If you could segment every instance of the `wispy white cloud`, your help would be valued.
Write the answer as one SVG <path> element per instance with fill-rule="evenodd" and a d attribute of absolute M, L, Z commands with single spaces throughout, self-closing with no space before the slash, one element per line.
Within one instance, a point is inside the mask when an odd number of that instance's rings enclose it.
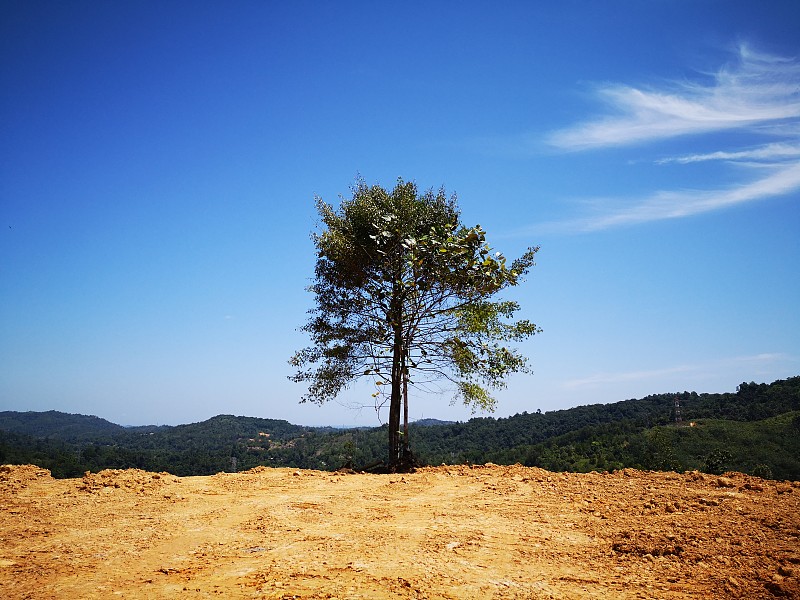
<path fill-rule="evenodd" d="M 800 64 L 797 60 L 760 54 L 742 45 L 736 66 L 724 68 L 714 75 L 710 84 L 682 82 L 669 84 L 665 90 L 639 88 L 623 85 L 607 85 L 598 89 L 598 97 L 617 114 L 598 118 L 555 132 L 547 140 L 554 147 L 565 150 L 583 150 L 645 142 L 690 134 L 704 133 L 797 119 L 800 115 Z"/>
<path fill-rule="evenodd" d="M 708 362 L 678 365 L 656 369 L 614 372 L 602 372 L 562 382 L 562 387 L 566 389 L 577 389 L 642 382 L 655 385 L 659 382 L 667 380 L 679 381 L 704 379 L 717 377 L 721 374 L 736 373 L 743 381 L 758 373 L 777 378 L 781 377 L 781 371 L 793 372 L 791 367 L 799 363 L 798 358 L 782 353 L 761 353 L 755 355 L 727 357 Z"/>
<path fill-rule="evenodd" d="M 751 183 L 718 190 L 659 191 L 637 203 L 618 209 L 561 223 L 561 228 L 565 230 L 584 231 L 595 231 L 618 226 L 639 224 L 653 221 L 686 217 L 721 209 L 731 206 L 782 195 L 800 188 L 800 160 Z"/>
<path fill-rule="evenodd" d="M 788 360 L 792 358 L 783 353 L 761 353 L 755 355 L 734 357 L 730 362 L 743 363 L 771 363 Z"/>
<path fill-rule="evenodd" d="M 661 378 L 666 375 L 671 375 L 693 371 L 696 367 L 685 365 L 659 369 L 609 373 L 598 373 L 588 376 L 564 382 L 563 387 L 570 389 L 599 386 L 598 385 L 616 384 L 634 381 L 643 381 Z"/>
<path fill-rule="evenodd" d="M 766 161 L 775 161 L 796 158 L 800 158 L 800 144 L 772 143 L 753 149 L 731 152 L 725 151 L 666 158 L 655 161 L 659 164 L 677 163 L 682 164 L 719 160 L 726 161 L 741 161 L 745 160 Z"/>
<path fill-rule="evenodd" d="M 689 189 L 675 191 L 661 190 L 639 199 L 607 197 L 581 200 L 584 215 L 554 221 L 542 222 L 509 232 L 506 237 L 528 237 L 534 234 L 569 234 L 599 231 L 622 226 L 632 226 L 662 220 L 684 218 L 751 202 L 763 200 L 800 190 L 800 161 L 796 161 L 776 170 L 770 165 L 770 174 L 751 182 L 734 184 L 726 188 L 713 190 Z"/>
<path fill-rule="evenodd" d="M 568 151 L 584 151 L 657 141 L 692 134 L 697 135 L 737 129 L 780 140 L 745 148 L 724 148 L 711 152 L 685 154 L 656 160 L 657 164 L 683 165 L 713 161 L 725 161 L 741 167 L 760 167 L 763 176 L 735 179 L 713 189 L 686 189 L 654 191 L 639 198 L 607 198 L 585 202 L 592 210 L 577 218 L 541 225 L 536 229 L 556 231 L 593 231 L 660 220 L 686 217 L 799 191 L 800 185 L 800 60 L 758 53 L 747 46 L 741 46 L 734 64 L 721 69 L 704 83 L 668 83 L 661 89 L 645 89 L 622 85 L 609 85 L 599 89 L 599 98 L 615 110 L 617 115 L 599 117 L 554 133 L 547 139 L 553 147 Z"/>

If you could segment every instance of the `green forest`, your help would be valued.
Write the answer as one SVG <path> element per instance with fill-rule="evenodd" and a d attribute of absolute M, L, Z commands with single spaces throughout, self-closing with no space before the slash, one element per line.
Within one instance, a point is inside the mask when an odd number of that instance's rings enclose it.
<path fill-rule="evenodd" d="M 696 470 L 717 474 L 732 470 L 779 480 L 800 480 L 800 376 L 765 384 L 742 383 L 735 393 L 699 394 L 692 392 L 655 395 L 603 405 L 598 404 L 548 412 L 523 413 L 504 418 L 478 417 L 465 422 L 424 421 L 410 424 L 409 443 L 419 464 L 522 464 L 554 471 L 610 471 L 626 468 L 679 471 Z M 94 416 L 48 412 L 0 412 L 0 464 L 34 464 L 50 470 L 55 477 L 74 477 L 108 468 L 136 468 L 185 476 L 246 470 L 260 465 L 327 470 L 371 468 L 380 464 L 386 451 L 387 427 L 347 429 L 303 427 L 280 420 L 220 415 L 203 422 L 177 426 L 123 427 Z"/>

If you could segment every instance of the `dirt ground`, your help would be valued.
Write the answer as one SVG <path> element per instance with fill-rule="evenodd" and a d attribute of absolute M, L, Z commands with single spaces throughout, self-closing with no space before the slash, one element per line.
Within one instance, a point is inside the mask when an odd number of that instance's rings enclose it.
<path fill-rule="evenodd" d="M 183 478 L 134 470 L 88 473 L 83 479 L 55 480 L 48 471 L 31 466 L 0 466 L 0 598 L 229 598 L 302 599 L 409 598 L 445 599 L 502 598 L 800 598 L 800 482 L 774 482 L 733 473 L 724 476 L 626 471 L 609 474 L 559 474 L 533 468 L 489 466 L 428 468 L 406 475 L 347 474 L 260 468 L 245 473 Z"/>

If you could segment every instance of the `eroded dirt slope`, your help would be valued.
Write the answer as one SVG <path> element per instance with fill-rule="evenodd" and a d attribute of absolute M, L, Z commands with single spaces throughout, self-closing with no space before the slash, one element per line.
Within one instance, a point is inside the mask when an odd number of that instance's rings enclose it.
<path fill-rule="evenodd" d="M 800 483 L 766 481 L 738 474 L 722 476 L 627 471 L 610 474 L 558 474 L 520 466 L 446 467 L 423 469 L 411 475 L 354 475 L 262 468 L 246 473 L 183 478 L 134 470 L 107 471 L 72 480 L 54 480 L 45 469 L 2 466 L 0 476 L 0 598 L 340 598 L 561 598 L 800 598 Z"/>

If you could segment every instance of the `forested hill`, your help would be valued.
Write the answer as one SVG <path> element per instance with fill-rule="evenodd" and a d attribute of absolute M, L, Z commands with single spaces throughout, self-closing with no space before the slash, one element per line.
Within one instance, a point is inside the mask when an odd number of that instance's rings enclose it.
<path fill-rule="evenodd" d="M 415 450 L 429 462 L 495 462 L 500 464 L 521 463 L 557 471 L 611 470 L 627 467 L 660 470 L 700 469 L 710 471 L 735 470 L 800 480 L 800 376 L 767 384 L 742 383 L 735 393 L 711 394 L 682 393 L 656 395 L 604 405 L 592 405 L 544 413 L 524 413 L 501 419 L 476 418 L 464 423 L 412 432 Z M 679 407 L 680 423 L 676 422 L 676 399 Z"/>
<path fill-rule="evenodd" d="M 279 420 L 227 415 L 219 415 L 202 422 L 175 426 L 155 425 L 123 427 L 96 416 L 64 413 L 56 411 L 40 412 L 21 412 L 8 411 L 0 413 L 0 431 L 29 435 L 38 438 L 49 438 L 69 442 L 81 441 L 122 440 L 127 438 L 158 433 L 168 436 L 177 434 L 178 438 L 215 440 L 221 438 L 228 440 L 243 436 L 266 432 L 273 436 L 290 438 L 308 431 L 309 427 L 293 425 L 284 420 Z"/>
<path fill-rule="evenodd" d="M 550 412 L 523 413 L 506 418 L 475 418 L 463 423 L 429 420 L 410 426 L 411 446 L 421 463 L 519 463 L 561 471 L 611 470 L 625 467 L 678 470 L 701 469 L 713 472 L 731 469 L 784 479 L 800 479 L 800 376 L 767 384 L 742 383 L 735 393 L 711 394 L 682 393 L 656 395 L 604 405 L 591 405 Z M 209 474 L 264 465 L 325 469 L 372 464 L 384 456 L 387 434 L 385 428 L 347 430 L 305 427 L 278 420 L 220 415 L 204 422 L 177 426 L 122 427 L 96 417 L 51 412 L 0 412 L 0 463 L 34 463 L 51 470 L 56 477 L 77 476 L 88 470 L 134 467 L 183 475 Z M 676 423 L 676 399 L 680 408 L 680 423 Z"/>
<path fill-rule="evenodd" d="M 114 435 L 123 432 L 125 428 L 98 417 L 78 414 L 69 414 L 56 411 L 38 412 L 21 412 L 7 411 L 0 413 L 0 430 L 20 434 L 24 434 L 39 438 L 56 438 L 67 441 L 97 441 L 105 439 L 113 439 Z"/>
<path fill-rule="evenodd" d="M 54 476 L 66 477 L 79 475 L 88 470 L 135 467 L 158 471 L 168 471 L 178 475 L 209 474 L 231 469 L 234 457 L 263 458 L 267 449 L 285 448 L 278 464 L 302 462 L 292 448 L 303 447 L 303 436 L 314 432 L 314 428 L 292 425 L 288 421 L 228 415 L 219 415 L 202 422 L 175 426 L 152 426 L 124 427 L 93 416 L 76 415 L 56 412 L 10 412 L 0 412 L 0 463 L 31 463 L 51 469 Z M 243 465 L 252 463 L 243 459 Z"/>
<path fill-rule="evenodd" d="M 552 438 L 588 427 L 624 422 L 630 427 L 646 429 L 661 425 L 674 424 L 676 419 L 675 402 L 679 402 L 681 421 L 686 424 L 703 419 L 719 419 L 737 421 L 757 421 L 795 411 L 800 411 L 800 376 L 768 384 L 742 383 L 735 393 L 711 394 L 699 394 L 692 392 L 655 395 L 609 404 L 596 404 L 543 413 L 524 413 L 505 418 L 474 418 L 467 422 L 450 425 L 435 432 L 450 438 L 464 441 L 455 445 L 464 448 L 475 446 L 469 441 L 475 438 L 483 440 L 482 446 L 498 450 L 539 443 Z"/>

